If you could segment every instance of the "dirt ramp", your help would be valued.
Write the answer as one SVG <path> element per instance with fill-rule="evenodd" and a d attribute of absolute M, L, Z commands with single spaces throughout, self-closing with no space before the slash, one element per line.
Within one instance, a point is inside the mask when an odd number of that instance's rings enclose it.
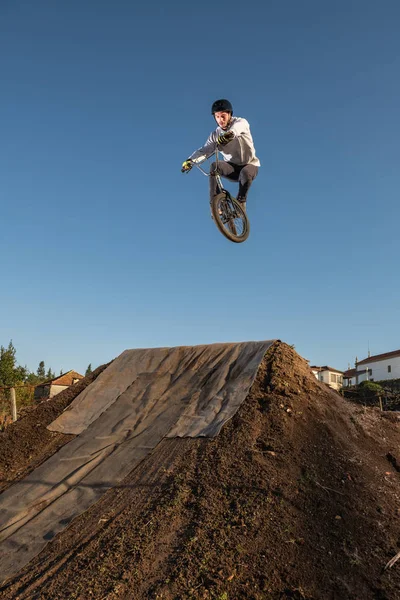
<path fill-rule="evenodd" d="M 149 454 L 164 437 L 215 437 L 225 422 L 232 417 L 246 397 L 265 353 L 272 341 L 203 346 L 127 351 L 114 361 L 71 403 L 66 411 L 47 428 L 71 434 L 79 434 L 30 474 L 3 493 L 0 506 L 0 558 L 3 580 L 17 572 L 74 519 L 94 503 L 109 489 L 115 486 Z"/>
<path fill-rule="evenodd" d="M 85 389 L 68 407 L 65 412 L 48 426 L 49 430 L 67 434 L 81 434 L 109 408 L 127 395 L 139 420 L 149 413 L 155 405 L 179 405 L 180 416 L 168 437 L 181 437 L 214 436 L 218 434 L 222 426 L 235 412 L 245 398 L 255 377 L 260 363 L 265 353 L 273 341 L 202 345 L 185 347 L 126 350 L 109 365 L 90 386 Z"/>
<path fill-rule="evenodd" d="M 306 362 L 284 343 L 274 343 L 266 353 L 247 398 L 215 438 L 165 439 L 129 474 L 59 535 L 0 591 L 0 598 L 65 598 L 195 600 L 205 599 L 228 600 L 398 600 L 400 596 L 400 561 L 385 571 L 384 566 L 400 549 L 399 505 L 400 477 L 398 470 L 400 433 L 398 419 L 388 420 L 380 412 L 347 402 L 315 379 Z"/>

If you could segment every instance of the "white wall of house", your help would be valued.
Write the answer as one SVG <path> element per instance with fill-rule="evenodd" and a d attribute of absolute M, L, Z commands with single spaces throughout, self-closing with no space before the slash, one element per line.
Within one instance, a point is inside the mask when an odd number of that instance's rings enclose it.
<path fill-rule="evenodd" d="M 362 382 L 363 381 L 370 380 L 371 376 L 369 374 L 368 377 L 366 372 L 362 372 L 364 373 L 360 373 L 357 378 L 358 380 L 358 384 Z M 363 366 L 364 368 L 364 365 Z"/>
<path fill-rule="evenodd" d="M 51 398 L 53 397 L 62 391 L 68 388 L 69 386 L 56 385 L 52 384 L 50 388 L 50 391 L 49 398 Z"/>
<path fill-rule="evenodd" d="M 343 382 L 343 377 L 341 373 L 339 373 L 329 372 L 329 385 L 336 390 L 338 390 L 342 388 Z"/>
<path fill-rule="evenodd" d="M 336 373 L 328 370 L 318 371 L 319 372 L 313 371 L 313 372 L 317 379 L 322 382 L 327 384 L 334 389 L 337 390 L 341 389 L 343 382 L 343 378 L 341 373 Z"/>
<path fill-rule="evenodd" d="M 377 361 L 370 362 L 360 365 L 360 370 L 368 369 L 368 380 L 375 380 L 373 381 L 396 379 L 400 378 L 400 357 L 393 357 Z M 359 375 L 358 379 L 359 383 L 367 379 L 367 373 Z"/>
<path fill-rule="evenodd" d="M 317 374 L 317 378 L 318 380 L 327 384 L 329 384 L 329 371 L 319 371 Z"/>

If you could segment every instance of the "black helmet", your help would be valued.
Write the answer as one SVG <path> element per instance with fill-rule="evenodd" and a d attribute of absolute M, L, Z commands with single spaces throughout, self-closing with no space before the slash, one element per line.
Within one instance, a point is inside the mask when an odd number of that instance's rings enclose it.
<path fill-rule="evenodd" d="M 233 115 L 233 108 L 229 100 L 223 99 L 219 99 L 214 102 L 212 106 L 212 115 L 213 115 L 217 112 L 229 112 Z"/>

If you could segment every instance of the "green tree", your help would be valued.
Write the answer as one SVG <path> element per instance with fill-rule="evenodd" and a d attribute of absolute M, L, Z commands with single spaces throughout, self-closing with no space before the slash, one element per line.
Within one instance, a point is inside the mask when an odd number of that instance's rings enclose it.
<path fill-rule="evenodd" d="M 0 346 L 0 384 L 4 386 L 11 386 L 15 385 L 22 373 L 19 373 L 16 367 L 16 350 L 12 343 L 11 339 L 7 348 Z"/>
<path fill-rule="evenodd" d="M 55 373 L 50 369 L 52 368 L 49 368 L 46 375 L 46 380 L 50 380 L 55 378 Z"/>
<path fill-rule="evenodd" d="M 45 371 L 45 363 L 44 361 L 40 361 L 37 371 L 37 375 L 39 379 L 44 380 L 45 380 L 46 376 Z"/>
<path fill-rule="evenodd" d="M 28 373 L 25 380 L 26 383 L 33 386 L 40 382 L 39 378 L 36 374 L 32 372 L 28 372 Z"/>
<path fill-rule="evenodd" d="M 20 366 L 16 364 L 16 350 L 11 340 L 7 348 L 0 346 L 0 387 L 3 386 L 7 388 L 12 387 L 16 387 L 16 397 L 18 410 L 23 406 L 33 403 L 34 386 L 38 381 L 37 376 L 29 372 L 28 368 Z M 9 414 L 10 406 L 9 402 L 10 398 L 10 389 L 0 390 L 0 412 L 4 414 Z"/>
<path fill-rule="evenodd" d="M 361 395 L 364 399 L 369 398 L 377 397 L 384 394 L 384 389 L 377 383 L 370 381 L 364 381 L 359 384 L 359 390 Z"/>
<path fill-rule="evenodd" d="M 85 376 L 87 376 L 91 374 L 92 372 L 92 367 L 91 363 L 90 363 L 87 368 L 85 372 Z"/>
<path fill-rule="evenodd" d="M 29 373 L 29 371 L 25 365 L 25 367 L 19 366 L 18 365 L 15 369 L 16 378 L 19 383 L 25 383 L 27 380 Z"/>

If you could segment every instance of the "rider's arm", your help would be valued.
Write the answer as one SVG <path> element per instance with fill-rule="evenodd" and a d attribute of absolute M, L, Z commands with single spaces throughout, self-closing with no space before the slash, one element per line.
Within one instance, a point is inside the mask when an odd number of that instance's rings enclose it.
<path fill-rule="evenodd" d="M 250 127 L 248 122 L 245 118 L 238 117 L 231 127 L 230 126 L 229 131 L 233 131 L 235 135 L 235 137 L 238 137 L 242 135 L 250 132 Z"/>
<path fill-rule="evenodd" d="M 217 144 L 216 143 L 216 137 L 215 132 L 212 132 L 208 138 L 205 144 L 193 153 L 189 158 L 194 162 L 200 162 L 204 160 L 213 154 L 216 149 Z"/>

